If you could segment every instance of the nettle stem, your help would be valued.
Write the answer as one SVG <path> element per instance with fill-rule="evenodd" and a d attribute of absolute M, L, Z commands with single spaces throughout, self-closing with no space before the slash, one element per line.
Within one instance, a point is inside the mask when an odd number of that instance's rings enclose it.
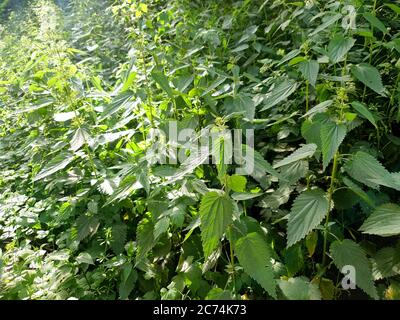
<path fill-rule="evenodd" d="M 310 81 L 306 80 L 306 112 L 310 111 L 309 110 L 309 82 Z"/>
<path fill-rule="evenodd" d="M 325 223 L 324 230 L 324 234 L 323 253 L 322 264 L 324 267 L 326 263 L 327 247 L 328 228 L 330 220 L 330 211 L 331 211 L 333 195 L 336 176 L 337 173 L 338 161 L 340 155 L 338 150 L 335 155 L 333 161 L 333 165 L 331 175 L 330 186 L 328 190 L 328 206 Z"/>

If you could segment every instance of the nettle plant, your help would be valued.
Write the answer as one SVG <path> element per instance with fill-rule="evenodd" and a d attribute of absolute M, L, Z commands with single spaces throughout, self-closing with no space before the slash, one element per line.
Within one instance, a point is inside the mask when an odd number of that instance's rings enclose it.
<path fill-rule="evenodd" d="M 1 203 L 0 226 L 1 245 L 0 268 L 3 278 L 1 297 L 7 298 L 189 299 L 342 299 L 347 298 L 398 299 L 400 266 L 399 148 L 400 56 L 399 23 L 400 3 L 379 1 L 224 1 L 126 1 L 73 2 L 62 12 L 49 1 L 38 1 L 35 21 L 28 22 L 31 39 L 18 39 L 10 29 L 4 29 L 0 50 L 8 55 L 1 63 L 1 127 L 0 158 L 5 167 L 0 176 Z M 153 129 L 169 133 L 171 121 L 181 130 L 188 129 L 198 132 L 205 128 L 222 136 L 209 152 L 180 163 L 168 152 L 172 146 L 185 153 L 186 142 L 152 138 Z M 225 161 L 225 130 L 254 131 L 254 144 L 250 145 L 243 134 L 241 163 Z M 237 169 L 247 162 L 253 163 L 251 172 L 239 175 Z M 220 155 L 216 164 L 208 162 L 212 150 Z M 50 27 L 39 14 L 53 16 Z M 51 281 L 51 290 L 43 290 L 43 283 Z M 34 48 L 26 43 L 35 38 Z M 8 24 L 22 20 L 16 16 Z M 18 53 L 25 47 L 29 55 Z"/>

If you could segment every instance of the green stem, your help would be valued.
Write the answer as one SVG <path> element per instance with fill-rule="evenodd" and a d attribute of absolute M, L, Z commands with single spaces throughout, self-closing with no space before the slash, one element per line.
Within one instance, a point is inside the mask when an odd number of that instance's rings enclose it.
<path fill-rule="evenodd" d="M 309 82 L 310 81 L 306 80 L 306 112 L 310 111 L 309 110 Z"/>
<path fill-rule="evenodd" d="M 338 151 L 336 153 L 333 160 L 333 164 L 331 176 L 330 186 L 328 192 L 328 206 L 325 223 L 324 232 L 323 252 L 322 265 L 325 266 L 326 264 L 327 241 L 328 232 L 328 228 L 332 203 L 333 194 L 335 181 L 336 177 L 338 164 L 338 160 L 340 155 Z"/>

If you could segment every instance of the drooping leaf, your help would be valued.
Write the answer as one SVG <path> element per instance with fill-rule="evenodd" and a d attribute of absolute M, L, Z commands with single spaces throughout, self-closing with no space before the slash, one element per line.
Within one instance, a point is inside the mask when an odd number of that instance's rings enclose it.
<path fill-rule="evenodd" d="M 235 254 L 237 257 L 241 266 L 243 267 L 244 271 L 260 284 L 272 297 L 276 298 L 276 282 L 274 278 L 274 273 L 272 268 L 271 257 L 272 259 L 271 249 L 268 244 L 262 236 L 255 232 L 252 232 L 238 239 L 235 244 Z"/>
<path fill-rule="evenodd" d="M 98 219 L 96 217 L 92 216 L 90 217 L 86 215 L 82 215 L 76 220 L 77 230 L 78 228 L 77 237 L 77 241 L 81 241 L 87 237 L 90 236 L 94 235 L 97 231 L 100 224 Z"/>
<path fill-rule="evenodd" d="M 378 189 L 378 186 L 381 185 L 389 187 L 400 191 L 400 185 L 392 175 L 383 167 L 379 161 L 369 154 L 362 151 L 358 151 L 357 153 L 352 156 L 351 160 L 346 163 L 345 168 L 346 172 L 353 178 L 358 181 L 372 188 Z"/>
<path fill-rule="evenodd" d="M 378 280 L 394 276 L 400 274 L 400 244 L 395 247 L 386 247 L 380 250 L 373 255 L 372 259 L 372 263 L 374 280 Z"/>
<path fill-rule="evenodd" d="M 165 216 L 164 216 L 156 222 L 154 229 L 154 239 L 157 240 L 161 235 L 167 231 L 169 227 L 170 221 L 169 217 Z"/>
<path fill-rule="evenodd" d="M 376 128 L 377 128 L 377 124 L 375 119 L 373 115 L 368 109 L 365 105 L 357 101 L 355 101 L 351 103 L 352 107 L 360 114 L 364 117 Z"/>
<path fill-rule="evenodd" d="M 384 5 L 388 7 L 398 15 L 400 15 L 400 7 L 398 5 L 390 3 L 385 3 Z"/>
<path fill-rule="evenodd" d="M 387 33 L 387 29 L 381 20 L 380 20 L 374 15 L 368 12 L 364 12 L 366 13 L 363 13 L 364 18 L 370 23 L 372 27 L 377 29 L 383 33 Z"/>
<path fill-rule="evenodd" d="M 168 78 L 166 76 L 163 71 L 156 69 L 151 72 L 151 75 L 156 82 L 167 94 L 170 98 L 174 98 L 174 94 L 173 90 L 170 85 L 169 82 Z"/>
<path fill-rule="evenodd" d="M 102 121 L 109 117 L 110 117 L 119 111 L 125 108 L 130 104 L 137 105 L 139 102 L 139 100 L 132 101 L 133 95 L 134 94 L 130 91 L 128 90 L 124 92 L 115 97 L 111 102 L 111 103 L 104 107 L 104 110 L 99 119 L 99 121 Z"/>
<path fill-rule="evenodd" d="M 312 143 L 308 144 L 301 147 L 295 151 L 290 155 L 286 157 L 282 160 L 275 164 L 273 167 L 275 169 L 298 161 L 313 156 L 318 146 Z"/>
<path fill-rule="evenodd" d="M 305 79 L 309 81 L 310 84 L 314 87 L 315 87 L 318 75 L 319 69 L 319 64 L 317 61 L 313 60 L 305 61 L 303 61 L 298 64 L 299 69 Z"/>
<path fill-rule="evenodd" d="M 301 117 L 308 117 L 311 119 L 314 115 L 318 113 L 322 113 L 326 111 L 329 106 L 332 105 L 333 101 L 334 100 L 327 100 L 325 101 L 320 103 L 312 108 L 306 113 Z"/>
<path fill-rule="evenodd" d="M 354 77 L 373 90 L 379 94 L 383 95 L 385 90 L 381 78 L 379 71 L 374 67 L 366 63 L 361 63 L 359 64 L 351 67 L 351 71 Z"/>
<path fill-rule="evenodd" d="M 236 112 L 244 112 L 246 118 L 250 120 L 254 120 L 255 110 L 255 105 L 253 101 L 250 96 L 242 94 L 239 94 L 235 97 L 229 97 L 225 99 L 224 103 L 224 107 L 228 114 L 230 114 Z"/>
<path fill-rule="evenodd" d="M 324 30 L 333 24 L 341 18 L 343 16 L 340 14 L 336 14 L 334 15 L 329 17 L 320 25 L 313 31 L 308 35 L 311 37 L 315 35 Z"/>
<path fill-rule="evenodd" d="M 81 264 L 85 264 L 94 265 L 94 262 L 92 256 L 87 252 L 81 252 L 76 259 L 77 263 Z"/>
<path fill-rule="evenodd" d="M 371 264 L 367 257 L 365 252 L 358 244 L 351 240 L 347 239 L 341 241 L 336 241 L 331 244 L 330 249 L 330 253 L 332 257 L 334 263 L 340 271 L 344 266 L 350 266 L 354 267 L 355 271 L 355 282 L 356 286 L 360 288 L 370 296 L 375 299 L 377 299 L 377 292 L 373 282 L 372 273 L 372 269 Z"/>
<path fill-rule="evenodd" d="M 283 293 L 285 297 L 289 300 L 321 300 L 321 293 L 317 285 L 311 283 L 306 279 L 302 277 L 298 277 L 296 278 L 290 278 L 287 280 L 279 280 L 278 282 L 279 286 Z"/>
<path fill-rule="evenodd" d="M 345 137 L 347 132 L 345 124 L 338 124 L 332 121 L 328 123 L 321 127 L 322 154 L 323 158 L 323 169 L 325 169 L 333 158 L 338 150 L 340 145 L 343 141 Z"/>
<path fill-rule="evenodd" d="M 48 162 L 46 166 L 40 171 L 38 175 L 35 176 L 33 180 L 35 182 L 45 178 L 67 167 L 75 158 L 72 154 L 63 152 Z"/>
<path fill-rule="evenodd" d="M 213 191 L 204 195 L 201 202 L 199 213 L 201 217 L 201 235 L 204 253 L 206 258 L 210 255 L 217 246 L 228 225 L 232 222 L 233 210 L 233 206 L 231 200 L 224 194 Z"/>
<path fill-rule="evenodd" d="M 119 292 L 119 297 L 122 301 L 128 298 L 134 287 L 138 277 L 137 271 L 133 268 L 132 264 L 128 263 L 130 264 L 125 265 L 123 269 L 121 274 L 121 278 L 118 290 Z"/>
<path fill-rule="evenodd" d="M 341 35 L 336 35 L 330 42 L 328 46 L 328 54 L 330 61 L 334 64 L 339 62 L 343 60 L 346 55 L 353 46 L 355 43 L 355 39 L 351 38 L 347 38 Z"/>
<path fill-rule="evenodd" d="M 115 254 L 119 254 L 123 252 L 124 250 L 125 243 L 127 238 L 127 225 L 122 223 L 117 223 L 112 226 L 112 237 L 110 243 L 110 245 Z"/>
<path fill-rule="evenodd" d="M 87 142 L 90 137 L 87 131 L 81 128 L 78 128 L 75 132 L 75 133 L 71 141 L 71 145 L 70 149 L 73 151 L 77 151 L 78 150 Z"/>
<path fill-rule="evenodd" d="M 321 189 L 315 189 L 313 190 L 305 191 L 298 196 L 293 203 L 289 217 L 287 237 L 287 247 L 289 247 L 301 240 L 310 232 L 319 225 L 328 212 L 329 204 L 326 194 Z"/>
<path fill-rule="evenodd" d="M 293 80 L 286 79 L 276 86 L 273 87 L 266 96 L 263 101 L 263 106 L 260 111 L 263 111 L 271 108 L 288 98 L 290 95 L 294 93 L 298 86 L 297 82 L 293 81 Z"/>
<path fill-rule="evenodd" d="M 137 227 L 136 234 L 136 238 L 137 250 L 136 257 L 135 266 L 139 264 L 146 256 L 148 252 L 152 249 L 155 244 L 154 233 L 154 226 L 153 222 L 149 219 L 145 217 L 139 223 Z"/>
<path fill-rule="evenodd" d="M 386 237 L 389 236 L 400 235 L 400 207 L 396 204 L 391 203 L 387 203 L 377 207 L 371 215 L 367 219 L 359 229 L 364 233 L 382 236 Z"/>

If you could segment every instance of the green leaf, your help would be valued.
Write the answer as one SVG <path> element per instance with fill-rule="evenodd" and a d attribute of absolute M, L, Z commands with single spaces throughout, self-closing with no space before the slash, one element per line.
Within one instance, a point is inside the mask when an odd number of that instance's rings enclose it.
<path fill-rule="evenodd" d="M 374 280 L 378 280 L 394 276 L 400 274 L 400 246 L 398 243 L 397 247 L 387 247 L 380 250 L 372 257 L 372 263 Z"/>
<path fill-rule="evenodd" d="M 336 35 L 330 42 L 328 46 L 328 56 L 333 64 L 337 63 L 343 60 L 346 55 L 353 46 L 355 43 L 355 39 L 351 38 L 347 38 L 341 35 Z"/>
<path fill-rule="evenodd" d="M 309 34 L 310 37 L 314 36 L 327 28 L 333 24 L 341 18 L 343 16 L 339 13 L 329 17 L 325 21 L 325 22 L 318 26 L 314 31 Z"/>
<path fill-rule="evenodd" d="M 261 110 L 259 111 L 263 111 L 271 108 L 288 98 L 288 97 L 296 91 L 298 84 L 294 80 L 286 79 L 271 89 L 270 89 L 269 93 L 267 93 L 266 97 L 263 101 L 263 106 Z"/>
<path fill-rule="evenodd" d="M 368 109 L 365 105 L 360 102 L 356 101 L 355 101 L 351 103 L 352 107 L 361 115 L 367 119 L 375 128 L 378 128 L 377 125 L 376 121 L 373 115 Z"/>
<path fill-rule="evenodd" d="M 153 248 L 155 244 L 154 233 L 154 225 L 151 220 L 147 218 L 143 218 L 139 223 L 137 227 L 136 234 L 136 239 L 137 249 L 135 265 L 136 267 L 143 260 L 149 251 Z"/>
<path fill-rule="evenodd" d="M 237 153 L 241 155 L 237 161 L 242 167 L 240 169 L 245 171 L 238 174 L 250 174 L 255 180 L 260 181 L 268 173 L 276 177 L 280 177 L 280 175 L 264 158 L 259 152 L 255 150 L 251 147 L 247 145 L 242 145 L 242 150 Z M 247 172 L 247 169 L 252 170 L 249 172 Z"/>
<path fill-rule="evenodd" d="M 202 93 L 201 97 L 202 96 L 203 97 L 215 89 L 222 84 L 227 80 L 227 78 L 226 76 L 222 76 L 218 78 Z"/>
<path fill-rule="evenodd" d="M 81 148 L 89 139 L 90 137 L 87 131 L 81 128 L 78 128 L 75 133 L 70 143 L 71 145 L 70 149 L 75 152 Z"/>
<path fill-rule="evenodd" d="M 130 101 L 133 97 L 133 93 L 130 91 L 126 91 L 113 98 L 113 99 L 109 105 L 105 107 L 103 112 L 100 118 L 99 117 L 99 121 L 102 121 L 109 117 L 110 117 L 122 109 L 126 108 L 129 104 L 133 104 L 134 105 L 138 103 L 138 101 Z"/>
<path fill-rule="evenodd" d="M 54 120 L 58 122 L 63 122 L 71 120 L 78 116 L 80 114 L 77 112 L 67 112 L 63 113 L 58 113 L 53 115 Z"/>
<path fill-rule="evenodd" d="M 302 277 L 296 278 L 290 278 L 287 280 L 278 280 L 278 284 L 284 295 L 288 300 L 321 300 L 321 293 L 317 285 L 309 282 L 309 281 Z"/>
<path fill-rule="evenodd" d="M 77 239 L 78 241 L 82 241 L 84 239 L 89 236 L 93 236 L 97 231 L 100 224 L 98 219 L 95 217 L 90 217 L 86 215 L 82 215 L 76 220 L 76 224 L 78 229 L 77 235 Z"/>
<path fill-rule="evenodd" d="M 388 7 L 398 15 L 400 15 L 400 7 L 394 4 L 387 3 L 383 4 Z"/>
<path fill-rule="evenodd" d="M 340 14 L 336 14 L 334 15 L 329 17 L 319 26 L 312 32 L 309 35 L 309 37 L 311 37 L 315 35 L 324 30 L 333 24 L 341 18 L 343 16 Z"/>
<path fill-rule="evenodd" d="M 359 230 L 363 232 L 363 233 L 377 235 L 385 237 L 399 235 L 400 233 L 400 207 L 396 204 L 391 203 L 387 203 L 377 207 L 371 215 L 367 219 L 360 228 Z"/>
<path fill-rule="evenodd" d="M 209 256 L 218 245 L 222 236 L 231 222 L 232 222 L 233 210 L 233 206 L 231 201 L 225 194 L 213 191 L 214 192 L 209 192 L 204 195 L 201 202 L 199 213 L 201 217 L 201 235 L 205 259 Z"/>
<path fill-rule="evenodd" d="M 261 193 L 234 193 L 231 195 L 232 199 L 233 199 L 237 201 L 242 201 L 252 199 L 264 195 Z"/>
<path fill-rule="evenodd" d="M 304 61 L 299 63 L 298 66 L 300 71 L 305 79 L 309 81 L 310 85 L 311 84 L 314 88 L 316 83 L 318 75 L 319 69 L 319 64 L 318 62 L 314 60 L 309 60 L 311 61 Z"/>
<path fill-rule="evenodd" d="M 322 113 L 326 111 L 329 106 L 332 105 L 333 101 L 334 100 L 327 100 L 325 101 L 320 103 L 312 108 L 306 113 L 301 118 L 308 117 L 311 119 L 312 117 L 313 116 L 318 113 Z"/>
<path fill-rule="evenodd" d="M 122 223 L 117 223 L 119 224 L 114 224 L 112 227 L 112 237 L 110 242 L 110 246 L 114 253 L 118 255 L 124 251 L 124 248 L 127 237 L 127 225 L 126 225 Z"/>
<path fill-rule="evenodd" d="M 344 139 L 347 132 L 345 124 L 338 124 L 332 121 L 321 127 L 322 154 L 323 158 L 323 169 L 324 171 L 338 150 L 340 145 Z"/>
<path fill-rule="evenodd" d="M 304 256 L 302 250 L 302 246 L 299 244 L 295 244 L 297 245 L 294 245 L 289 248 L 287 248 L 284 255 L 285 265 L 288 271 L 288 277 L 292 277 L 302 270 L 304 266 Z"/>
<path fill-rule="evenodd" d="M 247 179 L 243 176 L 235 175 L 233 175 L 228 177 L 227 183 L 230 189 L 234 191 L 235 192 L 244 192 L 246 188 L 247 183 Z"/>
<path fill-rule="evenodd" d="M 309 254 L 309 257 L 311 257 L 314 255 L 315 251 L 318 241 L 318 232 L 314 231 L 313 231 L 307 235 L 306 240 L 306 247 Z"/>
<path fill-rule="evenodd" d="M 381 164 L 379 161 L 369 154 L 362 151 L 358 151 L 357 153 L 352 156 L 351 160 L 347 162 L 344 168 L 349 175 L 354 179 L 372 188 L 378 189 L 378 186 L 381 185 L 395 189 L 400 191 L 400 185 L 395 178 L 395 176 L 391 175 Z"/>
<path fill-rule="evenodd" d="M 374 67 L 366 63 L 362 63 L 351 67 L 351 71 L 354 77 L 373 90 L 379 94 L 383 95 L 385 90 L 378 70 Z"/>
<path fill-rule="evenodd" d="M 154 239 L 157 240 L 161 235 L 167 231 L 169 227 L 170 221 L 169 217 L 163 217 L 157 221 L 154 228 Z"/>
<path fill-rule="evenodd" d="M 94 262 L 92 256 L 87 252 L 81 252 L 76 259 L 77 263 L 81 264 L 85 264 L 94 265 Z"/>
<path fill-rule="evenodd" d="M 224 107 L 228 114 L 231 114 L 237 112 L 245 112 L 245 117 L 250 120 L 252 121 L 254 119 L 255 111 L 255 105 L 253 101 L 249 96 L 243 94 L 239 94 L 235 97 L 229 97 L 225 99 L 224 103 Z"/>
<path fill-rule="evenodd" d="M 326 194 L 321 189 L 315 189 L 313 190 L 305 191 L 298 196 L 293 203 L 289 217 L 287 237 L 287 247 L 289 247 L 301 240 L 310 232 L 320 224 L 328 212 L 329 204 Z"/>
<path fill-rule="evenodd" d="M 128 264 L 124 266 L 124 267 L 121 274 L 121 278 L 118 290 L 119 290 L 119 298 L 123 300 L 127 299 L 132 291 L 134 287 L 138 277 L 137 271 L 133 268 L 132 264 Z"/>
<path fill-rule="evenodd" d="M 260 284 L 272 297 L 276 298 L 276 282 L 274 278 L 274 273 L 272 267 L 271 258 L 272 256 L 271 249 L 268 244 L 262 236 L 256 232 L 252 232 L 247 234 L 247 235 L 238 239 L 235 244 L 235 254 L 239 261 L 245 272 Z"/>
<path fill-rule="evenodd" d="M 355 284 L 361 289 L 374 299 L 378 299 L 376 288 L 375 288 L 372 276 L 372 269 L 371 264 L 366 255 L 363 249 L 356 243 L 350 240 L 346 239 L 342 241 L 336 241 L 331 244 L 330 249 L 330 254 L 332 257 L 334 263 L 340 271 L 345 266 L 349 265 L 355 267 Z"/>
<path fill-rule="evenodd" d="M 282 160 L 275 164 L 273 167 L 275 169 L 298 161 L 313 156 L 317 148 L 317 145 L 312 143 L 313 144 L 308 144 L 301 147 L 295 151 L 290 155 L 286 157 Z"/>
<path fill-rule="evenodd" d="M 151 73 L 151 75 L 156 82 L 167 94 L 170 98 L 174 98 L 174 93 L 172 88 L 170 87 L 168 79 L 162 71 L 154 69 Z"/>
<path fill-rule="evenodd" d="M 383 33 L 387 33 L 387 29 L 383 23 L 374 15 L 368 12 L 364 12 L 366 13 L 363 13 L 364 18 L 370 23 L 372 27 L 377 29 Z"/>
<path fill-rule="evenodd" d="M 54 158 L 48 162 L 48 164 L 40 171 L 38 175 L 35 176 L 33 180 L 35 182 L 45 178 L 65 168 L 75 159 L 73 155 L 69 153 L 62 152 Z"/>

